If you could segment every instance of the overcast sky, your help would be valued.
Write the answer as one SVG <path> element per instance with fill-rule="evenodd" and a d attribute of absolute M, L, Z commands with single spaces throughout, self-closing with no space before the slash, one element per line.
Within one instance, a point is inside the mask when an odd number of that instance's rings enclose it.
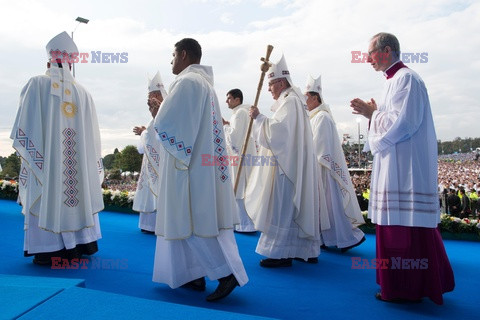
<path fill-rule="evenodd" d="M 330 1 L 306 0 L 291 1 L 275 0 L 193 0 L 153 1 L 139 0 L 128 2 L 87 0 L 66 2 L 16 0 L 1 2 L 0 38 L 0 156 L 9 156 L 13 151 L 9 137 L 17 110 L 20 91 L 30 77 L 44 73 L 46 69 L 45 44 L 61 31 L 74 32 L 74 39 L 81 53 L 89 53 L 88 62 L 76 64 L 76 79 L 91 92 L 95 102 L 101 131 L 103 156 L 112 152 L 116 146 L 120 149 L 130 144 L 136 145 L 139 138 L 132 133 L 133 126 L 149 123 L 149 115 L 146 103 L 147 81 L 159 70 L 167 88 L 174 78 L 170 65 L 174 43 L 185 37 L 197 38 L 203 49 L 202 64 L 212 65 L 215 77 L 215 86 L 222 108 L 222 116 L 227 119 L 232 115 L 225 102 L 225 93 L 232 88 L 240 88 L 244 93 L 244 103 L 253 103 L 260 73 L 260 57 L 264 56 L 268 44 L 275 46 L 270 60 L 276 63 L 284 53 L 294 84 L 303 89 L 308 76 L 322 76 L 323 96 L 331 108 L 341 137 L 345 132 L 357 139 L 357 116 L 352 114 L 349 105 L 350 100 L 357 97 L 364 99 L 379 98 L 385 78 L 366 63 L 352 63 L 352 51 L 366 52 L 370 37 L 382 30 L 397 35 L 403 53 L 422 55 L 422 62 L 405 63 L 420 74 L 428 89 L 438 138 L 445 141 L 460 137 L 480 137 L 480 102 L 480 57 L 480 5 L 478 1 L 415 0 L 393 1 L 378 0 Z M 106 53 L 126 53 L 128 63 L 92 63 L 92 51 Z M 265 83 L 259 103 L 260 111 L 270 117 L 272 100 Z M 74 22 L 78 15 L 91 21 L 87 25 Z M 360 123 L 361 133 L 365 134 L 367 122 L 364 118 Z"/>

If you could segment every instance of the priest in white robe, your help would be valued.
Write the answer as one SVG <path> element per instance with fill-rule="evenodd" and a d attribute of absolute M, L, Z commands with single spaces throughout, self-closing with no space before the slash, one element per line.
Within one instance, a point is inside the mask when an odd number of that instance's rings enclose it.
<path fill-rule="evenodd" d="M 370 120 L 366 151 L 370 150 L 374 157 L 372 170 L 369 209 L 369 218 L 376 224 L 377 258 L 388 260 L 388 268 L 377 269 L 377 282 L 382 289 L 374 296 L 381 301 L 417 301 L 426 296 L 439 305 L 443 303 L 443 293 L 454 290 L 454 276 L 437 226 L 440 220 L 440 211 L 437 191 L 438 177 L 437 160 L 438 156 L 436 135 L 427 90 L 420 76 L 400 61 L 400 46 L 396 36 L 386 33 L 379 33 L 371 39 L 368 50 L 368 61 L 376 71 L 382 71 L 387 78 L 382 97 L 378 104 L 372 98 L 368 103 L 358 98 L 351 101 L 354 114 L 361 114 Z M 420 261 L 422 267 L 418 267 Z"/>
<path fill-rule="evenodd" d="M 167 96 L 155 119 L 154 125 L 166 153 L 160 176 L 160 184 L 157 205 L 156 233 L 157 237 L 153 281 L 168 284 L 172 289 L 182 286 L 203 292 L 206 287 L 205 276 L 212 280 L 218 279 L 219 283 L 215 292 L 206 297 L 207 301 L 214 301 L 224 298 L 232 292 L 237 285 L 243 286 L 249 281 L 238 251 L 233 231 L 234 225 L 238 223 L 238 218 L 230 173 L 225 162 L 227 155 L 219 103 L 214 88 L 212 67 L 200 65 L 202 53 L 201 47 L 195 39 L 185 38 L 175 44 L 172 63 L 172 73 L 177 76 L 171 85 Z M 205 157 L 218 158 L 218 162 L 204 162 Z"/>
<path fill-rule="evenodd" d="M 311 126 L 304 105 L 304 96 L 299 89 L 293 86 L 284 56 L 268 70 L 269 89 L 275 102 L 271 109 L 274 113 L 272 119 L 260 114 L 258 108 L 252 106 L 250 112 L 253 122 L 252 135 L 260 147 L 258 155 L 263 162 L 254 166 L 247 187 L 245 202 L 246 210 L 253 221 L 257 230 L 262 232 L 256 248 L 256 252 L 268 258 L 260 260 L 261 267 L 288 267 L 292 265 L 292 258 L 298 258 L 307 261 L 316 262 L 320 253 L 319 224 L 319 200 L 316 163 L 313 145 Z"/>
<path fill-rule="evenodd" d="M 143 154 L 142 165 L 133 203 L 133 210 L 139 212 L 139 222 L 138 226 L 142 232 L 151 233 L 155 232 L 157 198 L 157 190 L 159 187 L 159 171 L 162 166 L 163 156 L 163 148 L 161 145 L 159 137 L 154 128 L 154 119 L 164 98 L 167 95 L 159 72 L 149 81 L 148 90 L 149 90 L 147 104 L 149 108 L 152 118 L 147 127 L 141 126 L 137 126 L 133 128 L 133 132 L 141 137 L 138 146 L 138 153 Z"/>
<path fill-rule="evenodd" d="M 234 186 L 238 175 L 240 162 L 250 119 L 249 114 L 250 105 L 243 104 L 243 92 L 239 89 L 231 89 L 227 94 L 227 98 L 226 102 L 228 106 L 232 111 L 232 115 L 228 121 L 224 121 L 224 128 L 226 139 L 227 148 L 229 156 L 229 165 L 232 176 L 231 180 Z M 252 166 L 250 164 L 244 166 L 241 171 L 241 175 L 239 179 L 235 196 L 238 208 L 240 223 L 234 227 L 236 232 L 256 232 L 254 225 L 247 213 L 245 207 L 244 199 L 247 180 L 251 172 Z M 257 155 L 255 142 L 250 135 L 245 156 L 248 160 Z"/>
<path fill-rule="evenodd" d="M 309 114 L 313 135 L 313 141 L 318 167 L 318 177 L 320 196 L 320 232 L 323 245 L 338 247 L 344 252 L 360 244 L 365 240 L 364 233 L 357 227 L 365 222 L 364 221 L 350 176 L 336 126 L 329 106 L 324 102 L 322 94 L 321 77 L 315 79 L 310 76 L 305 89 L 307 109 Z"/>
<path fill-rule="evenodd" d="M 51 264 L 52 258 L 69 259 L 79 258 L 84 254 L 90 255 L 98 250 L 97 241 L 101 236 L 98 214 L 104 208 L 101 186 L 103 180 L 104 172 L 101 155 L 100 135 L 94 103 L 91 96 L 72 76 L 70 72 L 71 63 L 78 54 L 78 49 L 66 32 L 62 32 L 51 40 L 46 47 L 49 58 L 47 74 L 31 78 L 21 92 L 19 108 L 11 134 L 13 146 L 21 157 L 21 170 L 20 175 L 22 212 L 25 217 L 24 228 L 25 232 L 24 251 L 26 256 L 35 255 L 33 262 L 39 264 Z"/>

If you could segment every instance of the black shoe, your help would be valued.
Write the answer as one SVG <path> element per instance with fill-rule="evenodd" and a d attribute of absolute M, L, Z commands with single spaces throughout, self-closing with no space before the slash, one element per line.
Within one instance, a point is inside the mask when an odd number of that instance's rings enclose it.
<path fill-rule="evenodd" d="M 206 289 L 206 282 L 204 277 L 203 277 L 195 280 L 193 280 L 181 286 L 182 288 L 186 288 L 191 289 L 195 291 L 205 291 Z"/>
<path fill-rule="evenodd" d="M 327 250 L 329 248 L 324 244 L 323 244 L 319 247 L 323 250 Z"/>
<path fill-rule="evenodd" d="M 32 262 L 37 265 L 50 266 L 52 265 L 52 262 L 51 257 L 45 258 L 44 259 L 42 258 L 36 257 L 39 255 L 35 255 L 35 256 Z"/>
<path fill-rule="evenodd" d="M 65 259 L 65 249 L 53 252 L 40 253 L 34 254 L 34 258 L 32 262 L 37 265 L 50 266 L 53 264 L 52 259 L 58 261 L 62 264 L 62 259 Z"/>
<path fill-rule="evenodd" d="M 145 229 L 141 229 L 141 232 L 147 234 L 155 234 L 155 232 L 154 231 L 150 231 Z"/>
<path fill-rule="evenodd" d="M 229 276 L 222 278 L 219 279 L 219 284 L 216 289 L 213 293 L 206 297 L 206 300 L 210 302 L 216 301 L 224 298 L 230 294 L 239 284 L 237 280 L 233 274 L 229 275 Z"/>
<path fill-rule="evenodd" d="M 260 262 L 260 266 L 268 268 L 285 267 L 291 267 L 292 265 L 292 258 L 280 259 L 274 259 L 268 258 L 266 259 L 262 259 Z"/>
<path fill-rule="evenodd" d="M 363 243 L 366 240 L 365 235 L 359 242 L 351 246 L 343 248 L 341 248 L 341 252 L 344 253 L 353 248 L 358 246 Z"/>
<path fill-rule="evenodd" d="M 299 261 L 312 264 L 317 264 L 318 262 L 318 258 L 316 257 L 309 258 L 306 260 L 296 257 L 298 258 L 293 258 L 297 261 Z"/>

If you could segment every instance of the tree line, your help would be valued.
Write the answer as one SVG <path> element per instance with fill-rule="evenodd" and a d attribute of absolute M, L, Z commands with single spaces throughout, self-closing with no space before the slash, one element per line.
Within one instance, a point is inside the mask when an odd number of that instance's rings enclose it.
<path fill-rule="evenodd" d="M 106 176 L 111 179 L 121 179 L 121 172 L 140 172 L 141 168 L 142 160 L 143 155 L 139 154 L 137 148 L 132 145 L 128 145 L 120 152 L 117 147 L 112 154 L 106 155 L 103 159 L 104 168 L 109 171 Z M 9 157 L 0 157 L 0 163 L 3 169 L 0 173 L 0 179 L 10 178 L 11 179 L 15 179 L 18 177 L 20 169 L 20 158 L 13 152 Z"/>
<path fill-rule="evenodd" d="M 106 155 L 103 159 L 104 168 L 109 171 L 109 178 L 114 179 L 120 179 L 122 172 L 130 171 L 131 172 L 140 172 L 142 161 L 142 155 L 139 154 L 137 148 L 132 145 L 128 145 L 120 152 L 117 147 L 112 154 Z M 476 148 L 480 148 L 480 138 L 467 138 L 463 139 L 458 137 L 451 141 L 437 141 L 438 149 L 438 154 L 468 153 L 476 150 Z M 0 179 L 10 178 L 15 179 L 17 178 L 20 170 L 20 160 L 16 153 L 12 153 L 9 157 L 4 157 L 0 156 L 0 163 L 3 170 L 0 173 Z M 357 148 L 355 144 L 349 146 L 354 149 Z"/>

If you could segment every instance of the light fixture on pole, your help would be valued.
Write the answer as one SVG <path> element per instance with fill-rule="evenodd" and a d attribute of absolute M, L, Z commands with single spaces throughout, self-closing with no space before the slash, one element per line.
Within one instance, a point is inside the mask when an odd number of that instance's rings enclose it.
<path fill-rule="evenodd" d="M 357 117 L 356 120 L 358 127 L 358 168 L 362 167 L 361 166 L 361 155 L 360 138 L 361 138 L 360 131 L 360 126 L 361 118 L 359 117 Z"/>
<path fill-rule="evenodd" d="M 81 17 L 77 17 L 75 21 L 79 22 L 78 23 L 75 28 L 72 32 L 71 35 L 72 40 L 73 40 L 73 36 L 76 29 L 80 23 L 88 24 L 89 20 Z M 75 65 L 76 64 L 72 63 L 73 77 L 75 77 Z"/>

